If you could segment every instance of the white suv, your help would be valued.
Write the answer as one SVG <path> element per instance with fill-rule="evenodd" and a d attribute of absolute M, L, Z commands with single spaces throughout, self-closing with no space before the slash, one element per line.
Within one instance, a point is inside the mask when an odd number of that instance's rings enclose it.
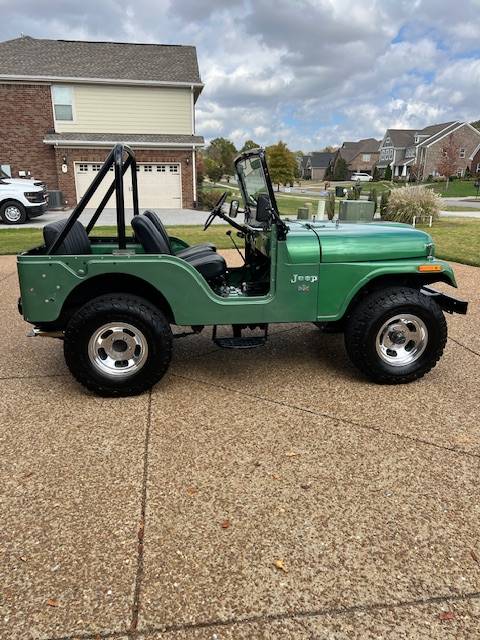
<path fill-rule="evenodd" d="M 46 187 L 44 183 L 33 179 L 11 178 L 4 172 L 0 168 L 0 220 L 6 224 L 24 224 L 29 218 L 41 215 L 47 210 L 48 206 Z"/>
<path fill-rule="evenodd" d="M 363 182 L 363 181 L 368 182 L 373 180 L 373 176 L 367 173 L 361 172 L 356 172 L 352 174 L 351 179 L 352 181 Z"/>

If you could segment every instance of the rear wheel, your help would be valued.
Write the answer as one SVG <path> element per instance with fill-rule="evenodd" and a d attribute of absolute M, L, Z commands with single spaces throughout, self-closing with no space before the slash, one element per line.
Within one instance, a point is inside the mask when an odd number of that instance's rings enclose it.
<path fill-rule="evenodd" d="M 371 293 L 355 307 L 347 323 L 345 331 L 345 343 L 350 359 L 363 373 L 376 382 L 390 384 L 406 383 L 420 378 L 433 368 L 443 353 L 447 338 L 447 325 L 442 311 L 435 301 L 414 289 L 406 287 L 394 287 Z"/>
<path fill-rule="evenodd" d="M 170 363 L 172 350 L 172 334 L 169 324 L 161 312 L 148 301 L 140 297 L 127 294 L 113 294 L 98 297 L 85 304 L 72 316 L 65 330 L 64 353 L 66 362 L 71 372 L 78 381 L 92 391 L 103 396 L 127 396 L 136 395 L 150 388 L 163 377 Z"/>
<path fill-rule="evenodd" d="M 20 202 L 14 201 L 7 201 L 0 206 L 0 217 L 3 222 L 8 225 L 18 224 L 22 224 L 26 222 L 27 216 L 25 208 Z"/>

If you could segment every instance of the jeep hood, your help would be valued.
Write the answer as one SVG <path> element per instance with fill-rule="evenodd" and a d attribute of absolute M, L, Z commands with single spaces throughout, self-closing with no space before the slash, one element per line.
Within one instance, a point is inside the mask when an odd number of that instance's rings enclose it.
<path fill-rule="evenodd" d="M 321 261 L 330 263 L 341 262 L 353 262 L 376 261 L 415 258 L 422 258 L 429 255 L 430 246 L 433 242 L 429 234 L 405 224 L 380 222 L 367 224 L 340 222 L 338 225 L 329 221 L 307 222 L 289 221 L 287 223 L 292 234 L 316 233 L 319 239 L 321 248 Z"/>

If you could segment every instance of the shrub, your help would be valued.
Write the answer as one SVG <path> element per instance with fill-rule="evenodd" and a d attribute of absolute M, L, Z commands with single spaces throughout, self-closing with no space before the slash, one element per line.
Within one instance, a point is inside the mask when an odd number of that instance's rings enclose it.
<path fill-rule="evenodd" d="M 406 186 L 392 191 L 388 199 L 388 212 L 382 217 L 387 220 L 412 224 L 414 216 L 432 216 L 434 220 L 438 218 L 442 198 L 431 189 L 420 186 Z"/>
<path fill-rule="evenodd" d="M 333 220 L 333 219 L 335 215 L 335 196 L 333 192 L 328 194 L 326 202 L 325 210 L 327 214 L 327 216 L 329 220 Z"/>
<path fill-rule="evenodd" d="M 369 193 L 368 200 L 374 203 L 374 213 L 376 213 L 378 205 L 377 196 L 377 190 L 374 188 L 372 188 Z"/>
<path fill-rule="evenodd" d="M 384 218 L 387 213 L 389 196 L 390 196 L 390 191 L 386 190 L 381 193 L 380 202 L 380 214 L 382 219 Z"/>
<path fill-rule="evenodd" d="M 203 210 L 211 211 L 220 198 L 224 191 L 213 189 L 204 189 L 199 192 L 199 208 Z M 231 196 L 231 192 L 228 190 L 228 196 Z"/>
<path fill-rule="evenodd" d="M 389 181 L 392 179 L 392 169 L 390 165 L 387 165 L 387 166 L 384 173 L 384 180 Z"/>

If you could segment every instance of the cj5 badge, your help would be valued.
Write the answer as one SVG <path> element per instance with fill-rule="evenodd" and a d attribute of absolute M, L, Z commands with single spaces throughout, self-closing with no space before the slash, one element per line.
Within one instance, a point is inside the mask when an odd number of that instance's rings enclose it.
<path fill-rule="evenodd" d="M 293 274 L 290 282 L 293 284 L 297 284 L 297 290 L 300 292 L 306 293 L 310 291 L 310 285 L 318 281 L 318 276 L 314 275 L 309 275 Z"/>

